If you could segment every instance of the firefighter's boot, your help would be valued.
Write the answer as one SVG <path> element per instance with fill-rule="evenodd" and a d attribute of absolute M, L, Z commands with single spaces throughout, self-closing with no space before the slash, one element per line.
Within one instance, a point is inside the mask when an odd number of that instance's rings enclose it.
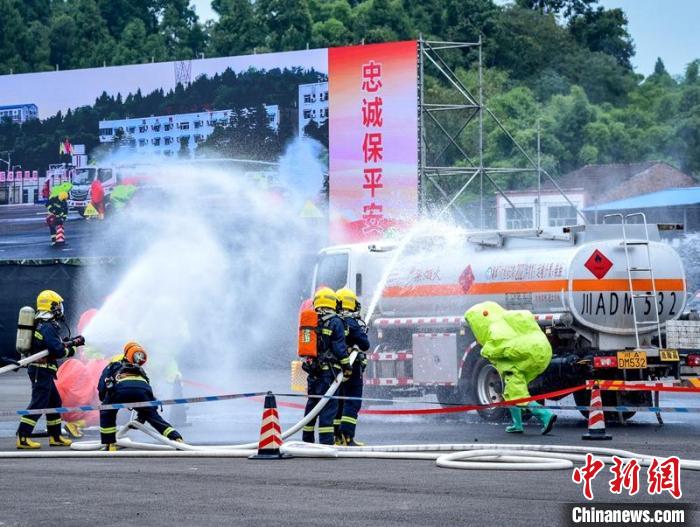
<path fill-rule="evenodd" d="M 363 442 L 358 441 L 353 437 L 346 434 L 343 434 L 343 442 L 344 446 L 356 447 L 360 447 L 365 446 L 365 443 Z"/>
<path fill-rule="evenodd" d="M 32 440 L 28 437 L 21 436 L 17 436 L 16 448 L 21 450 L 26 449 L 41 449 L 41 444 Z"/>
<path fill-rule="evenodd" d="M 59 435 L 57 436 L 49 438 L 49 447 L 69 447 L 72 443 L 72 441 L 64 436 Z"/>
<path fill-rule="evenodd" d="M 102 449 L 103 451 L 114 452 L 118 451 L 119 449 L 117 445 L 118 444 L 112 443 L 107 443 L 109 444 L 105 444 Z"/>
<path fill-rule="evenodd" d="M 542 423 L 542 427 L 541 431 L 542 435 L 546 435 L 552 430 L 557 418 L 556 414 L 553 413 L 534 401 L 531 401 L 528 405 L 530 412 Z"/>
<path fill-rule="evenodd" d="M 64 422 L 64 426 L 69 435 L 73 438 L 79 438 L 83 437 L 83 433 L 80 426 L 78 422 Z"/>
<path fill-rule="evenodd" d="M 513 424 L 506 428 L 506 433 L 523 433 L 522 416 L 522 412 L 521 408 L 517 407 L 508 407 L 511 416 Z"/>

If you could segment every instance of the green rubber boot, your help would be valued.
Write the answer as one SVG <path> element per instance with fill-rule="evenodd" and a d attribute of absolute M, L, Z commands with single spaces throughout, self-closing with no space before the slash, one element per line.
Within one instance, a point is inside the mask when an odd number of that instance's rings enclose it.
<path fill-rule="evenodd" d="M 529 411 L 542 423 L 542 427 L 541 431 L 542 435 L 546 435 L 552 430 L 557 418 L 556 414 L 553 413 L 540 405 L 538 402 L 533 401 L 528 404 Z"/>
<path fill-rule="evenodd" d="M 513 423 L 512 425 L 507 427 L 506 430 L 507 433 L 523 433 L 522 418 L 522 411 L 520 407 L 508 407 Z"/>

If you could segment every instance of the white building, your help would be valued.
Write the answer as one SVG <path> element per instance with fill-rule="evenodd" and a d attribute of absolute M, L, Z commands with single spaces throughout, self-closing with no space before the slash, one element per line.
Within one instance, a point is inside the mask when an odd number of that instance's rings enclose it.
<path fill-rule="evenodd" d="M 298 86 L 298 123 L 299 135 L 303 134 L 304 127 L 313 119 L 319 125 L 329 117 L 328 86 L 328 82 L 321 82 L 319 83 L 304 84 Z"/>
<path fill-rule="evenodd" d="M 7 105 L 0 106 L 0 122 L 4 119 L 10 119 L 13 123 L 21 124 L 29 120 L 38 118 L 38 109 L 36 105 L 32 103 L 27 104 Z"/>
<path fill-rule="evenodd" d="M 540 193 L 540 217 L 539 228 L 546 229 L 581 223 L 581 219 L 577 214 L 576 209 L 581 210 L 587 205 L 584 190 L 579 190 L 566 190 L 566 196 L 576 207 L 572 207 L 558 191 L 544 190 Z M 538 196 L 536 191 L 526 191 L 522 192 L 510 191 L 506 194 L 515 207 L 515 209 L 499 194 L 497 198 L 497 228 L 502 230 L 509 229 L 530 229 L 538 227 L 537 216 L 537 202 Z"/>
<path fill-rule="evenodd" d="M 101 143 L 110 143 L 114 141 L 116 134 L 120 129 L 124 141 L 129 143 L 137 152 L 169 156 L 177 155 L 184 141 L 191 154 L 214 130 L 215 126 L 228 124 L 232 114 L 232 110 L 217 110 L 193 113 L 99 121 L 99 137 Z M 279 126 L 279 107 L 275 105 L 265 105 L 269 125 L 273 130 L 277 130 Z"/>

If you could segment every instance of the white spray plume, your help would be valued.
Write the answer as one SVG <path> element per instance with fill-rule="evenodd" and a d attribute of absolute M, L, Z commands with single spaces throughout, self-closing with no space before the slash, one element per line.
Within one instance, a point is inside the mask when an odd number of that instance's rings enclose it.
<path fill-rule="evenodd" d="M 260 179 L 242 171 L 235 172 L 194 162 L 192 166 L 162 165 L 152 190 L 139 189 L 132 205 L 110 219 L 106 237 L 126 244 L 127 270 L 85 332 L 87 342 L 109 356 L 120 352 L 124 343 L 133 340 L 142 343 L 149 352 L 148 372 L 156 378 L 166 377 L 176 363 L 184 375 L 219 388 L 234 389 L 242 369 L 283 368 L 295 354 L 296 317 L 303 293 L 308 294 L 315 252 L 323 244 L 321 224 L 299 217 L 301 204 L 311 197 L 312 186 L 301 192 L 287 186 L 284 198 L 259 184 Z M 314 158 L 299 154 L 297 150 L 314 151 L 307 141 L 296 141 L 283 158 L 277 178 L 280 182 L 297 181 L 298 175 L 288 173 L 289 167 L 304 171 L 314 182 L 323 182 L 323 166 Z"/>

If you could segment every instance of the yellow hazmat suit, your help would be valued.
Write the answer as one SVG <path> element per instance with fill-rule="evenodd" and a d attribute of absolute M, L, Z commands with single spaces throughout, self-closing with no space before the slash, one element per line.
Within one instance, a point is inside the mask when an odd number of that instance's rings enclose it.
<path fill-rule="evenodd" d="M 530 311 L 507 311 L 495 302 L 487 301 L 475 305 L 465 313 L 465 317 L 478 343 L 482 346 L 481 355 L 495 367 L 505 384 L 503 396 L 506 401 L 529 397 L 528 384 L 545 371 L 551 361 L 552 353 L 551 345 Z M 543 423 L 542 434 L 549 433 L 557 417 L 534 401 L 528 404 L 530 411 Z M 509 407 L 514 424 L 506 429 L 509 432 L 521 433 L 523 431 L 521 407 Z"/>

